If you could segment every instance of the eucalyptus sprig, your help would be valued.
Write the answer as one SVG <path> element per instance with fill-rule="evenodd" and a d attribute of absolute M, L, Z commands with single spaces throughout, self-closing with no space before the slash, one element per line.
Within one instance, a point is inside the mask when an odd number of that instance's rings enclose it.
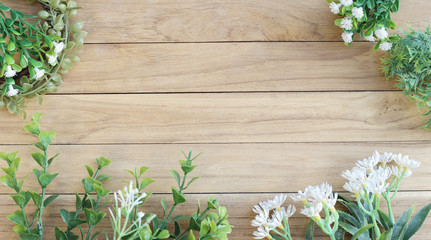
<path fill-rule="evenodd" d="M 427 109 L 427 112 L 423 115 L 429 117 L 431 114 L 431 32 L 429 28 L 424 31 L 417 31 L 410 28 L 410 32 L 402 31 L 403 35 L 400 40 L 396 42 L 394 48 L 389 53 L 389 57 L 382 59 L 382 70 L 388 80 L 389 79 L 394 78 L 397 82 L 396 86 L 403 91 L 405 96 L 417 102 L 417 106 L 419 110 Z M 431 128 L 431 118 L 424 126 L 424 128 Z"/>
<path fill-rule="evenodd" d="M 79 8 L 74 0 L 38 0 L 43 9 L 36 16 L 26 15 L 19 11 L 12 9 L 0 2 L 0 48 L 1 52 L 0 59 L 0 88 L 1 94 L 0 107 L 6 107 L 12 113 L 16 114 L 25 113 L 25 97 L 31 98 L 36 97 L 41 105 L 43 94 L 57 91 L 57 87 L 63 83 L 62 75 L 67 73 L 72 67 L 74 62 L 79 62 L 77 49 L 83 45 L 87 32 L 82 31 L 84 24 L 81 20 L 71 24 L 70 19 L 75 17 Z M 39 18 L 35 21 L 31 18 Z"/>

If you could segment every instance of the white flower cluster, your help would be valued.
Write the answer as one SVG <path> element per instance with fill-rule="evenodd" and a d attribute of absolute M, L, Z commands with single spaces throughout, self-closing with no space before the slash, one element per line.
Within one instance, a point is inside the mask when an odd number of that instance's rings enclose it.
<path fill-rule="evenodd" d="M 54 49 L 52 50 L 53 54 L 51 55 L 47 52 L 46 56 L 50 65 L 55 66 L 58 62 L 58 54 L 62 52 L 65 48 L 65 44 L 62 42 L 53 42 Z M 5 70 L 4 77 L 11 78 L 17 75 L 17 70 L 13 69 L 11 65 L 7 65 Z M 44 76 L 45 76 L 45 71 L 46 70 L 35 67 L 33 68 L 34 74 L 33 80 L 34 79 L 38 80 Z M 11 97 L 16 96 L 19 92 L 19 90 L 14 88 L 12 83 L 7 86 L 8 88 L 8 92 L 7 90 L 6 96 Z M 24 55 L 24 59 L 28 62 L 27 58 Z"/>
<path fill-rule="evenodd" d="M 300 189 L 297 194 L 292 195 L 291 198 L 296 202 L 300 201 L 304 204 L 305 208 L 300 212 L 308 217 L 313 218 L 317 221 L 321 219 L 320 213 L 324 208 L 328 208 L 331 212 L 335 211 L 335 205 L 337 201 L 338 195 L 336 192 L 335 195 L 332 191 L 332 186 L 327 183 L 323 183 L 315 186 L 308 186 L 303 193 Z"/>
<path fill-rule="evenodd" d="M 126 186 L 123 190 L 119 190 L 114 193 L 115 207 L 113 212 L 110 207 L 109 210 L 111 217 L 111 222 L 113 226 L 114 232 L 114 240 L 120 239 L 127 235 L 136 234 L 136 231 L 142 228 L 147 226 L 148 224 L 156 215 L 152 215 L 147 219 L 145 224 L 142 223 L 142 220 L 146 213 L 138 212 L 136 216 L 136 220 L 132 222 L 130 227 L 126 228 L 131 218 L 131 214 L 133 214 L 135 207 L 139 207 L 143 203 L 143 199 L 148 195 L 145 193 L 140 194 L 138 189 L 133 187 L 133 183 L 130 182 L 128 187 Z M 123 215 L 125 218 L 124 224 L 122 219 Z"/>
<path fill-rule="evenodd" d="M 330 11 L 334 14 L 340 15 L 340 10 L 342 7 L 344 11 L 343 19 L 339 20 L 339 25 L 343 32 L 341 36 L 343 40 L 347 45 L 353 42 L 353 36 L 355 31 L 356 31 L 355 27 L 357 26 L 365 20 L 365 13 L 363 7 L 352 6 L 354 0 L 340 0 L 338 1 L 334 1 L 329 4 Z M 392 48 L 392 44 L 393 43 L 389 42 L 388 34 L 385 27 L 380 27 L 372 33 L 365 34 L 365 40 L 373 42 L 377 39 L 381 40 L 379 47 L 381 50 L 386 51 L 390 50 Z"/>
<path fill-rule="evenodd" d="M 253 211 L 257 214 L 255 218 L 251 223 L 251 225 L 257 227 L 257 231 L 253 233 L 255 239 L 262 239 L 266 237 L 271 240 L 270 231 L 278 227 L 284 230 L 283 220 L 286 220 L 294 214 L 296 210 L 295 206 L 290 205 L 286 208 L 282 206 L 287 198 L 287 196 L 283 194 L 280 195 L 276 196 L 271 200 L 261 202 L 257 205 L 254 206 Z"/>
<path fill-rule="evenodd" d="M 393 175 L 396 179 L 396 184 L 402 178 L 409 177 L 412 173 L 412 169 L 420 167 L 420 162 L 408 158 L 410 157 L 399 154 L 385 153 L 381 154 L 376 151 L 373 155 L 369 157 L 357 162 L 355 167 L 350 170 L 345 171 L 340 175 L 349 181 L 344 184 L 344 189 L 354 194 L 356 198 L 367 193 L 371 193 L 378 196 L 388 191 L 390 186 L 387 181 Z M 391 163 L 396 163 L 393 165 L 389 164 Z"/>

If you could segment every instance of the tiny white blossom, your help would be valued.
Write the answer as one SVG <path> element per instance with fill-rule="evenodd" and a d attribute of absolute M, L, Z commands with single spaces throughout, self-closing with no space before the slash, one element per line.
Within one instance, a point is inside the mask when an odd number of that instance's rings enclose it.
<path fill-rule="evenodd" d="M 376 37 L 383 40 L 384 38 L 385 40 L 388 36 L 388 33 L 385 28 L 386 27 L 382 27 L 378 29 L 375 32 Z"/>
<path fill-rule="evenodd" d="M 355 166 L 350 170 L 343 171 L 341 175 L 344 178 L 352 182 L 358 183 L 359 185 L 364 186 L 366 182 L 367 178 L 367 170 L 363 168 Z"/>
<path fill-rule="evenodd" d="M 367 191 L 377 195 L 381 195 L 381 193 L 386 191 L 388 185 L 386 181 L 390 176 L 392 171 L 388 168 L 378 168 L 377 170 L 372 172 L 367 179 L 367 183 L 366 186 Z"/>
<path fill-rule="evenodd" d="M 393 155 L 390 151 L 389 153 L 385 152 L 382 154 L 381 154 L 377 151 L 375 151 L 373 155 L 374 157 L 378 159 L 379 163 L 380 163 L 384 166 L 388 163 L 392 161 L 393 159 Z"/>
<path fill-rule="evenodd" d="M 398 165 L 400 167 L 405 169 L 405 171 L 411 169 L 419 168 L 421 163 L 417 161 L 409 159 L 409 158 L 407 155 L 405 156 L 400 155 L 402 154 L 398 154 L 394 156 L 394 160 Z"/>
<path fill-rule="evenodd" d="M 354 196 L 356 197 L 363 192 L 363 188 L 362 184 L 358 183 L 359 182 L 355 182 L 349 181 L 351 182 L 346 182 L 343 186 L 344 189 L 356 195 Z"/>
<path fill-rule="evenodd" d="M 364 15 L 364 12 L 362 7 L 356 8 L 358 7 L 353 7 L 352 11 L 352 15 L 359 20 L 360 19 L 362 19 Z"/>
<path fill-rule="evenodd" d="M 257 215 L 256 216 L 254 220 L 252 220 L 251 225 L 256 227 L 263 226 L 267 226 L 268 224 L 269 212 L 262 212 Z"/>
<path fill-rule="evenodd" d="M 269 234 L 270 229 L 268 227 L 264 226 L 259 226 L 261 227 L 258 227 L 257 231 L 253 231 L 254 239 L 262 239 L 268 236 L 270 236 L 270 232 Z"/>
<path fill-rule="evenodd" d="M 19 92 L 18 90 L 13 88 L 12 84 L 11 84 L 7 87 L 9 87 L 9 90 L 6 94 L 6 96 L 11 97 L 16 96 Z"/>
<path fill-rule="evenodd" d="M 353 4 L 353 0 L 340 0 L 341 4 L 347 7 L 352 5 Z"/>
<path fill-rule="evenodd" d="M 331 194 L 326 201 L 326 206 L 327 204 L 328 208 L 332 210 L 335 209 L 335 206 L 337 202 L 338 197 L 338 193 L 334 193 L 336 194 Z"/>
<path fill-rule="evenodd" d="M 56 54 L 52 55 L 48 54 L 46 55 L 48 59 L 48 63 L 53 66 L 55 66 L 57 63 L 57 56 Z"/>
<path fill-rule="evenodd" d="M 120 202 L 121 204 L 121 208 L 127 209 L 125 210 L 128 211 L 141 204 L 143 199 L 147 196 L 146 193 L 141 193 L 143 194 L 139 195 L 139 190 L 133 187 L 133 183 L 131 182 L 130 181 L 129 188 L 125 187 L 123 191 L 120 190 L 116 192 L 119 195 L 114 195 L 115 200 Z"/>
<path fill-rule="evenodd" d="M 268 202 L 264 201 L 263 202 L 259 202 L 259 204 L 258 205 L 254 205 L 253 209 L 253 213 L 254 212 L 258 214 L 260 214 L 262 212 L 269 212 L 270 210 L 268 206 Z"/>
<path fill-rule="evenodd" d="M 302 210 L 301 211 L 302 214 L 306 216 L 311 218 L 315 218 L 320 219 L 320 212 L 322 211 L 323 207 L 322 203 L 319 203 L 315 205 L 317 206 L 311 206 Z"/>
<path fill-rule="evenodd" d="M 270 200 L 266 203 L 268 203 L 269 210 L 275 209 L 279 210 L 281 206 L 285 201 L 287 199 L 287 195 L 283 194 L 281 194 L 279 195 L 274 197 L 274 199 Z"/>
<path fill-rule="evenodd" d="M 283 213 L 282 213 L 279 211 L 275 211 L 272 216 L 272 217 L 268 222 L 268 226 L 269 224 L 270 229 L 274 229 L 281 225 L 283 221 L 284 217 L 283 218 Z"/>
<path fill-rule="evenodd" d="M 334 2 L 331 2 L 329 6 L 330 10 L 333 14 L 339 14 L 341 5 L 341 3 L 338 4 Z"/>
<path fill-rule="evenodd" d="M 372 172 L 379 162 L 379 159 L 377 158 L 374 155 L 367 158 L 365 158 L 361 161 L 359 161 L 355 164 L 360 168 L 362 168 L 368 170 L 368 172 Z"/>
<path fill-rule="evenodd" d="M 4 74 L 5 77 L 14 77 L 16 75 L 17 71 L 12 69 L 10 65 L 7 65 L 6 70 L 6 72 Z"/>
<path fill-rule="evenodd" d="M 301 202 L 305 203 L 309 200 L 308 199 L 307 188 L 303 193 L 300 189 L 297 194 L 295 194 L 291 195 L 292 200 L 294 200 L 296 202 L 303 201 Z"/>
<path fill-rule="evenodd" d="M 345 43 L 350 43 L 354 40 L 352 38 L 353 34 L 354 33 L 343 32 L 342 34 L 342 38 Z"/>
<path fill-rule="evenodd" d="M 57 54 L 63 51 L 63 50 L 65 46 L 66 45 L 62 42 L 58 43 L 57 42 L 53 42 L 54 48 L 54 52 Z"/>
<path fill-rule="evenodd" d="M 392 43 L 386 42 L 382 42 L 379 47 L 379 49 L 383 51 L 387 51 L 391 49 L 392 47 Z"/>
<path fill-rule="evenodd" d="M 365 36 L 365 40 L 371 42 L 375 42 L 376 39 L 375 38 L 373 34 L 369 35 L 371 36 Z"/>
<path fill-rule="evenodd" d="M 36 67 L 34 69 L 35 73 L 34 77 L 35 79 L 39 79 L 43 77 L 45 74 L 45 70 L 41 69 L 43 70 L 41 70 Z"/>
<path fill-rule="evenodd" d="M 404 178 L 406 178 L 412 175 L 412 171 L 409 169 L 405 170 L 404 168 L 397 166 L 392 166 L 391 171 L 392 169 L 392 175 L 393 175 L 398 178 L 400 178 L 404 172 Z"/>
<path fill-rule="evenodd" d="M 288 218 L 292 216 L 293 216 L 293 215 L 296 211 L 296 207 L 294 205 L 290 205 L 286 208 L 282 207 L 279 212 L 281 212 L 283 214 L 284 218 Z"/>
<path fill-rule="evenodd" d="M 353 26 L 353 20 L 349 18 L 346 17 L 342 19 L 340 25 L 340 27 L 346 30 L 351 30 Z"/>

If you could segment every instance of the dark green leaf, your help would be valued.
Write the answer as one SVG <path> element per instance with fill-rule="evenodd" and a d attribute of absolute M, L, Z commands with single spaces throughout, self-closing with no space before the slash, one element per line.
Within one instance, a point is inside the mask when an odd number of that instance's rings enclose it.
<path fill-rule="evenodd" d="M 402 239 L 405 229 L 406 231 L 408 221 L 409 221 L 412 214 L 414 210 L 414 206 L 412 206 L 406 210 L 398 219 L 395 224 L 393 228 L 392 238 L 390 239 L 394 240 L 398 240 Z"/>
<path fill-rule="evenodd" d="M 427 217 L 431 209 L 431 204 L 428 204 L 423 208 L 413 217 L 406 230 L 404 235 L 403 240 L 407 240 L 411 238 L 420 228 Z"/>

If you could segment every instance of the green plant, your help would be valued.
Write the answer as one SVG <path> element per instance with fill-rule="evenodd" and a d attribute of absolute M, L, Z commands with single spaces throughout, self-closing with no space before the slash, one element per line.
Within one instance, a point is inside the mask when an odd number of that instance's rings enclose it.
<path fill-rule="evenodd" d="M 25 113 L 25 97 L 31 98 L 37 97 L 39 103 L 42 104 L 42 97 L 45 93 L 57 91 L 57 87 L 63 83 L 62 74 L 66 74 L 72 67 L 73 62 L 79 62 L 79 57 L 75 56 L 77 49 L 83 45 L 87 32 L 82 31 L 84 24 L 81 20 L 70 25 L 70 19 L 76 16 L 78 7 L 76 2 L 72 0 L 37 0 L 44 7 L 36 16 L 26 15 L 19 11 L 12 9 L 0 2 L 0 48 L 1 52 L 0 59 L 0 107 L 6 107 L 12 113 L 16 114 Z M 29 19 L 39 17 L 37 21 Z"/>
<path fill-rule="evenodd" d="M 48 148 L 57 134 L 53 131 L 41 131 L 38 123 L 43 114 L 37 113 L 32 118 L 30 122 L 23 129 L 37 137 L 39 142 L 32 144 L 42 152 L 36 152 L 31 154 L 33 159 L 41 168 L 32 170 L 41 189 L 38 193 L 36 190 L 23 190 L 23 184 L 25 179 L 17 180 L 16 173 L 19 168 L 21 161 L 16 152 L 12 153 L 0 153 L 0 159 L 6 161 L 8 167 L 1 169 L 7 174 L 0 177 L 0 181 L 8 187 L 16 192 L 10 195 L 20 209 L 8 216 L 8 219 L 15 223 L 14 231 L 19 234 L 20 239 L 27 240 L 42 240 L 45 235 L 43 220 L 43 211 L 60 195 L 56 194 L 48 196 L 46 192 L 48 187 L 53 181 L 57 177 L 58 173 L 50 173 L 48 170 L 54 160 L 60 155 L 57 154 L 52 157 L 48 157 Z M 84 239 L 84 232 L 80 225 L 86 223 L 89 227 L 85 239 L 93 239 L 98 233 L 91 235 L 92 230 L 104 217 L 106 213 L 99 211 L 107 202 L 101 202 L 101 199 L 108 195 L 111 191 L 104 189 L 101 182 L 109 178 L 107 175 L 98 175 L 104 166 L 108 166 L 111 162 L 107 159 L 102 157 L 97 160 L 98 167 L 95 174 L 90 167 L 86 166 L 90 176 L 82 181 L 86 193 L 82 199 L 76 193 L 76 211 L 70 212 L 64 209 L 60 211 L 62 217 L 67 226 L 67 230 L 63 233 L 59 228 L 55 227 L 55 236 L 57 240 L 79 239 L 71 230 L 78 227 L 81 233 L 81 239 Z M 25 211 L 31 199 L 37 209 L 31 214 Z M 92 199 L 90 193 L 96 192 L 96 200 Z M 86 213 L 81 218 L 78 214 L 82 212 Z"/>
<path fill-rule="evenodd" d="M 382 70 L 387 79 L 395 78 L 397 82 L 397 87 L 402 90 L 405 96 L 416 101 L 419 109 L 428 109 L 424 116 L 430 116 L 431 112 L 431 33 L 429 27 L 424 31 L 416 31 L 412 29 L 408 32 L 402 31 L 404 36 L 398 41 L 395 44 L 394 48 L 389 53 L 389 57 L 382 59 Z M 428 128 L 431 126 L 431 118 L 423 127 Z"/>
<path fill-rule="evenodd" d="M 148 166 L 133 171 L 127 170 L 133 176 L 135 183 L 130 182 L 128 187 L 115 193 L 115 202 L 114 209 L 110 210 L 112 227 L 114 231 L 113 240 L 131 239 L 149 240 L 152 239 L 165 239 L 170 238 L 178 240 L 186 239 L 191 240 L 197 239 L 204 240 L 223 240 L 228 239 L 228 235 L 231 231 L 232 227 L 228 221 L 228 217 L 226 208 L 222 206 L 214 199 L 210 197 L 207 203 L 207 207 L 202 209 L 199 201 L 197 211 L 190 216 L 179 215 L 174 216 L 175 209 L 178 205 L 183 204 L 187 201 L 183 191 L 187 189 L 198 177 L 193 178 L 187 182 L 187 177 L 196 167 L 193 162 L 198 156 L 192 157 L 192 151 L 184 155 L 186 159 L 179 161 L 183 174 L 181 175 L 175 170 L 171 170 L 170 173 L 177 183 L 177 187 L 171 187 L 173 203 L 169 210 L 166 200 L 162 199 L 161 204 L 163 210 L 163 214 L 160 218 L 154 214 L 145 214 L 138 210 L 152 193 L 141 192 L 144 188 L 153 182 L 153 180 L 142 175 L 148 170 Z M 182 232 L 180 222 L 186 222 L 188 227 Z M 174 233 L 168 230 L 168 225 L 173 225 Z"/>
<path fill-rule="evenodd" d="M 360 34 L 361 38 L 373 42 L 377 40 L 377 44 L 375 46 L 375 50 L 379 49 L 386 51 L 392 48 L 392 42 L 398 40 L 398 36 L 389 36 L 387 29 L 396 29 L 396 24 L 391 19 L 391 13 L 396 13 L 399 8 L 399 0 L 341 0 L 337 1 L 331 0 L 326 1 L 331 5 L 329 5 L 331 12 L 340 16 L 345 17 L 335 20 L 335 24 L 343 30 L 342 37 L 346 45 L 350 46 L 352 43 L 354 38 L 354 34 Z"/>

